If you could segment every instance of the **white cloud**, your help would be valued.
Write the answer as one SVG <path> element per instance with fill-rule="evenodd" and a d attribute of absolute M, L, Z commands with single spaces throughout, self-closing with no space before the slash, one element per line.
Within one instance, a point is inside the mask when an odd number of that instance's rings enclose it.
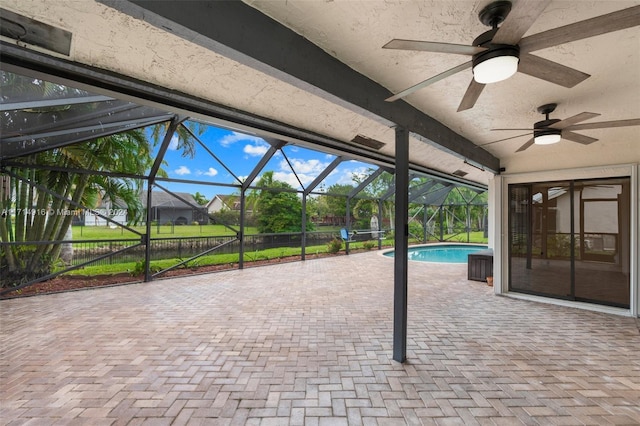
<path fill-rule="evenodd" d="M 294 174 L 290 172 L 273 172 L 273 179 L 279 181 L 287 183 L 294 188 L 300 188 L 300 185 Z M 304 184 L 313 179 L 304 176 L 298 175 L 298 176 L 303 183 Z"/>
<path fill-rule="evenodd" d="M 218 172 L 215 168 L 211 167 L 207 169 L 207 171 L 202 174 L 209 176 L 211 176 L 212 177 L 217 175 L 218 173 Z"/>
<path fill-rule="evenodd" d="M 226 135 L 222 138 L 221 138 L 219 142 L 222 147 L 227 147 L 234 143 L 242 141 L 247 142 L 251 142 L 255 144 L 264 143 L 263 139 L 256 136 L 249 135 L 237 132 L 233 132 L 230 134 Z"/>
<path fill-rule="evenodd" d="M 263 155 L 268 151 L 269 147 L 267 144 L 253 145 L 248 144 L 243 148 L 243 152 L 251 156 L 259 156 Z"/>
<path fill-rule="evenodd" d="M 290 159 L 291 165 L 296 172 L 302 174 L 319 174 L 327 167 L 329 163 L 322 162 L 317 159 L 311 159 L 307 160 L 299 159 Z M 280 162 L 280 166 L 282 170 L 289 170 L 288 164 L 284 160 Z"/>
<path fill-rule="evenodd" d="M 185 166 L 180 166 L 178 169 L 174 170 L 174 173 L 181 176 L 183 175 L 187 175 L 191 174 L 191 172 L 189 168 Z"/>
<path fill-rule="evenodd" d="M 356 186 L 357 182 L 354 180 L 354 176 L 362 180 L 368 176 L 372 172 L 365 167 L 355 168 L 357 169 L 347 170 L 343 170 L 342 175 L 338 179 L 336 183 L 344 185 L 352 185 Z"/>
<path fill-rule="evenodd" d="M 177 150 L 178 145 L 179 141 L 179 136 L 176 134 L 174 134 L 171 139 L 169 144 L 168 149 L 173 151 Z"/>

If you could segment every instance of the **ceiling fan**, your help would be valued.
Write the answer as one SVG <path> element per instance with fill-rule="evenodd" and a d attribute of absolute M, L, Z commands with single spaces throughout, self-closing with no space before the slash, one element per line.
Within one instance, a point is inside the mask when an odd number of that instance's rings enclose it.
<path fill-rule="evenodd" d="M 527 31 L 552 0 L 520 0 L 512 7 L 512 2 L 500 0 L 489 4 L 479 12 L 479 18 L 482 23 L 493 28 L 479 36 L 469 45 L 424 41 L 393 39 L 382 48 L 458 54 L 472 56 L 472 60 L 452 68 L 402 91 L 385 100 L 391 102 L 409 95 L 422 88 L 469 68 L 473 67 L 474 76 L 459 106 L 458 111 L 468 110 L 474 106 L 486 84 L 504 80 L 518 71 L 568 88 L 572 87 L 588 78 L 588 74 L 563 65 L 531 54 L 530 52 L 631 27 L 640 25 L 640 6 L 636 6 L 553 29 L 522 38 Z"/>
<path fill-rule="evenodd" d="M 563 120 L 557 119 L 550 119 L 549 114 L 553 112 L 557 106 L 556 102 L 540 106 L 537 109 L 538 112 L 545 115 L 545 119 L 534 124 L 533 128 L 525 129 L 512 128 L 506 129 L 491 129 L 492 131 L 519 130 L 526 130 L 528 133 L 523 134 L 487 143 L 479 146 L 484 146 L 528 135 L 534 135 L 526 143 L 519 148 L 516 152 L 520 152 L 525 150 L 534 144 L 545 145 L 556 143 L 563 139 L 586 145 L 597 141 L 598 139 L 573 132 L 577 130 L 598 129 L 618 127 L 623 127 L 640 125 L 640 119 L 632 119 L 578 124 L 600 115 L 599 113 L 583 112 Z"/>

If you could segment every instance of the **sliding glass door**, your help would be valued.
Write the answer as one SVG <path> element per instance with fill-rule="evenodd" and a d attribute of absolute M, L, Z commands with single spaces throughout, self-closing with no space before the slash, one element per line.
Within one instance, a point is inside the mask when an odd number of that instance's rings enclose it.
<path fill-rule="evenodd" d="M 624 307 L 629 307 L 630 289 L 630 178 L 550 182 L 509 185 L 509 287 L 510 291 Z"/>
<path fill-rule="evenodd" d="M 582 181 L 575 183 L 575 194 L 577 215 L 579 219 L 575 231 L 575 239 L 578 243 L 578 251 L 575 262 L 575 299 L 617 306 L 629 307 L 630 297 L 630 179 L 614 179 L 612 180 Z"/>

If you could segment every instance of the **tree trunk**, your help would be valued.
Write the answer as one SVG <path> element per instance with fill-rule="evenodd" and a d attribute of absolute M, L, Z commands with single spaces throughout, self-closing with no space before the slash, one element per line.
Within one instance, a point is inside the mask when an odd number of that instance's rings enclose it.
<path fill-rule="evenodd" d="M 71 265 L 73 258 L 73 246 L 71 242 L 66 242 L 61 244 L 60 253 L 60 258 L 67 266 Z M 73 234 L 71 225 L 69 226 L 64 236 L 64 240 L 68 240 L 69 241 L 73 239 Z"/>

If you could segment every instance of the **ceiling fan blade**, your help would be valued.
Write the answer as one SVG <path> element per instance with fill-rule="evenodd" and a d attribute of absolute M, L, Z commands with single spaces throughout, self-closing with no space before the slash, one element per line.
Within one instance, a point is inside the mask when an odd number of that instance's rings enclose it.
<path fill-rule="evenodd" d="M 460 112 L 469 109 L 473 107 L 477 101 L 485 86 L 485 84 L 479 83 L 472 79 L 468 87 L 458 108 L 457 112 Z"/>
<path fill-rule="evenodd" d="M 598 139 L 583 135 L 572 132 L 571 131 L 563 130 L 562 133 L 562 138 L 568 140 L 582 144 L 587 145 L 597 141 Z"/>
<path fill-rule="evenodd" d="M 543 58 L 529 54 L 521 54 L 518 67 L 518 71 L 531 76 L 539 78 L 564 87 L 570 88 L 587 79 L 590 75 Z"/>
<path fill-rule="evenodd" d="M 398 39 L 393 39 L 382 47 L 386 49 L 392 49 L 418 51 L 445 53 L 468 55 L 472 55 L 487 50 L 486 48 L 477 46 L 466 45 L 447 43 L 423 41 Z"/>
<path fill-rule="evenodd" d="M 640 25 L 640 5 L 571 24 L 546 31 L 523 38 L 519 44 L 521 53 L 529 52 L 603 34 L 620 30 Z"/>
<path fill-rule="evenodd" d="M 467 62 L 446 71 L 428 79 L 421 82 L 409 88 L 404 90 L 397 94 L 384 100 L 388 102 L 392 102 L 398 99 L 405 97 L 414 92 L 429 85 L 455 74 L 472 66 L 472 61 Z"/>
<path fill-rule="evenodd" d="M 478 147 L 482 147 L 509 140 L 517 138 L 524 136 L 527 136 L 531 134 L 531 132 L 527 133 L 514 136 L 494 141 L 479 145 L 476 146 Z"/>
<path fill-rule="evenodd" d="M 534 138 L 531 138 L 523 145 L 517 150 L 516 151 L 516 152 L 520 152 L 525 150 L 527 149 L 534 144 Z"/>
<path fill-rule="evenodd" d="M 524 35 L 537 19 L 551 1 L 549 0 L 540 1 L 536 0 L 520 0 L 515 5 L 492 39 L 492 43 L 514 45 L 518 43 Z"/>
<path fill-rule="evenodd" d="M 604 128 L 625 127 L 630 126 L 636 126 L 640 125 L 640 119 L 628 119 L 626 120 L 622 120 L 610 121 L 594 123 L 587 123 L 570 126 L 565 128 L 565 129 L 573 131 L 574 130 L 601 129 Z"/>
<path fill-rule="evenodd" d="M 598 116 L 602 114 L 587 112 L 583 112 L 558 122 L 549 126 L 549 127 L 557 129 L 564 129 L 574 124 L 575 124 Z"/>

